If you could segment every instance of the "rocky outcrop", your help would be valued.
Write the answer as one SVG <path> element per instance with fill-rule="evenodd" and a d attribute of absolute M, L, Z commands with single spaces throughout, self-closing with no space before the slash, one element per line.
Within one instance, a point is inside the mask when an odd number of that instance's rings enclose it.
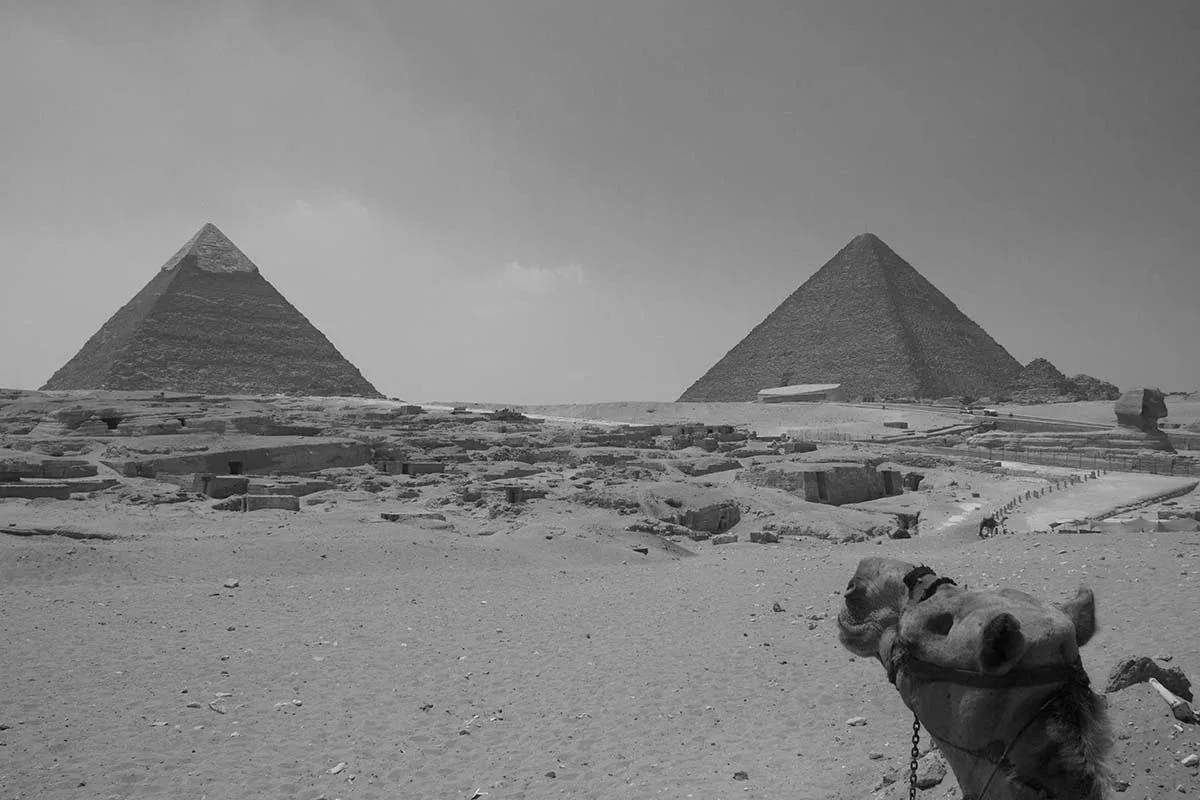
<path fill-rule="evenodd" d="M 840 383 L 846 396 L 905 397 L 979 396 L 993 394 L 1007 386 L 1020 369 L 1020 364 L 950 300 L 875 235 L 867 233 L 854 238 L 678 398 L 681 402 L 754 400 L 759 389 L 796 384 Z"/>

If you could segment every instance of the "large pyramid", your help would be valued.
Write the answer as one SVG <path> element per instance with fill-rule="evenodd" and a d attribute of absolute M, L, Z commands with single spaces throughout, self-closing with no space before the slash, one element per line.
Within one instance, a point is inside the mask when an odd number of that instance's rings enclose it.
<path fill-rule="evenodd" d="M 217 394 L 275 394 L 378 397 L 382 396 L 330 342 L 260 274 L 258 268 L 213 224 L 205 224 L 123 308 L 119 309 L 45 385 L 43 389 L 165 390 Z"/>
<path fill-rule="evenodd" d="M 1007 385 L 1022 366 L 1002 347 L 878 237 L 868 233 L 857 236 L 779 306 L 681 396 L 680 401 L 752 401 L 760 389 L 797 384 L 841 383 L 846 396 L 938 398 L 948 396 L 993 394 Z"/>

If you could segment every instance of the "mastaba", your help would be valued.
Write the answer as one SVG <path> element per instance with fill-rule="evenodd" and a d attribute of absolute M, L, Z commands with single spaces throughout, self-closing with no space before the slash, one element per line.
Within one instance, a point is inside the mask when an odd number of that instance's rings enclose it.
<path fill-rule="evenodd" d="M 46 384 L 43 389 L 163 390 L 217 394 L 278 394 L 335 396 L 382 396 L 342 354 L 261 275 L 255 264 L 214 225 L 206 223 L 125 306 L 118 310 Z"/>
<path fill-rule="evenodd" d="M 941 292 L 876 236 L 867 232 L 854 238 L 678 398 L 682 402 L 754 400 L 760 389 L 796 384 L 841 383 L 844 397 L 915 398 L 992 394 L 1004 388 L 1021 368 L 1020 363 Z"/>

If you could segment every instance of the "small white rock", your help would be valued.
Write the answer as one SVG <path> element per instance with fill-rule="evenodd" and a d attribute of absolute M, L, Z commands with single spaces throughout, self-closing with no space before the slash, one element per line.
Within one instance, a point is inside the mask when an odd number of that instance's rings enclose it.
<path fill-rule="evenodd" d="M 1180 763 L 1185 766 L 1192 767 L 1200 765 L 1200 755 L 1193 753 L 1183 758 Z"/>
<path fill-rule="evenodd" d="M 240 585 L 238 579 L 233 578 L 226 580 L 222 585 L 226 588 L 236 588 Z"/>
<path fill-rule="evenodd" d="M 338 764 L 331 768 L 327 770 L 327 774 L 335 775 L 340 773 L 346 769 L 348 765 L 346 762 L 339 762 Z"/>
<path fill-rule="evenodd" d="M 863 726 L 867 724 L 867 719 L 860 716 L 850 718 L 845 723 L 850 726 Z"/>

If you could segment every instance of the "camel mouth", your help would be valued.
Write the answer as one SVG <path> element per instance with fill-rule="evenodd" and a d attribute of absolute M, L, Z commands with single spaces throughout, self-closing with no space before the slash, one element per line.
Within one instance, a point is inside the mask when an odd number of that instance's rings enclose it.
<path fill-rule="evenodd" d="M 863 619 L 858 618 L 848 609 L 844 609 L 838 614 L 837 624 L 839 631 L 839 641 L 844 647 L 859 656 L 868 657 L 876 654 L 876 649 L 887 627 L 886 623 L 871 617 Z"/>

